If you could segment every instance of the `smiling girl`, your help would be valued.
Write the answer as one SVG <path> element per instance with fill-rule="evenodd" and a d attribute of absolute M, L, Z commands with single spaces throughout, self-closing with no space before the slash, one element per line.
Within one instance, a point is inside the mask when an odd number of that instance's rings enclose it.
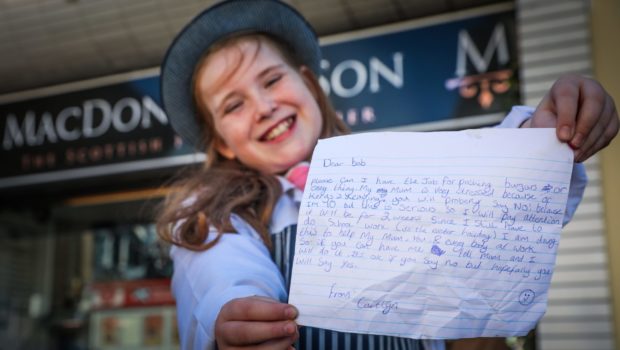
<path fill-rule="evenodd" d="M 296 223 L 306 172 L 305 168 L 318 139 L 347 133 L 346 127 L 336 116 L 318 82 L 320 55 L 317 39 L 311 27 L 294 8 L 275 0 L 234 0 L 220 3 L 200 14 L 179 34 L 169 49 L 162 67 L 161 83 L 164 106 L 174 128 L 184 140 L 208 154 L 204 167 L 178 184 L 179 191 L 171 194 L 158 220 L 160 237 L 173 244 L 171 255 L 174 261 L 172 287 L 177 303 L 179 333 L 183 349 L 242 348 L 267 349 L 287 349 L 293 346 L 308 349 L 399 349 L 444 348 L 441 341 L 422 341 L 394 337 L 342 333 L 306 327 L 299 331 L 295 321 L 297 309 L 286 303 L 294 248 Z M 567 77 L 558 81 L 537 109 L 515 108 L 499 127 L 556 127 L 559 140 L 570 143 L 575 150 L 576 160 L 583 160 L 608 144 L 618 131 L 618 117 L 612 100 L 595 81 L 578 77 Z M 582 195 L 585 182 L 583 166 L 575 165 L 565 220 L 570 219 Z"/>

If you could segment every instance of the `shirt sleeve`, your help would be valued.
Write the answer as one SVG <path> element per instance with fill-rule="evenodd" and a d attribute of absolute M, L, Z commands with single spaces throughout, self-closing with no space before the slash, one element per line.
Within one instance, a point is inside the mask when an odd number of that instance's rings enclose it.
<path fill-rule="evenodd" d="M 215 321 L 222 306 L 232 299 L 253 296 L 264 296 L 282 301 L 286 300 L 286 290 L 282 276 L 272 260 L 266 247 L 255 231 L 247 224 L 235 217 L 232 221 L 238 232 L 237 234 L 223 234 L 219 242 L 207 251 L 195 252 L 175 246 L 171 250 L 174 267 L 172 282 L 172 290 L 176 300 L 179 335 L 182 349 L 215 349 L 214 329 Z M 215 237 L 215 232 L 210 232 L 210 238 Z"/>
<path fill-rule="evenodd" d="M 588 179 L 586 174 L 585 167 L 582 163 L 574 163 L 569 189 L 567 204 L 564 214 L 563 225 L 566 225 L 572 218 L 578 206 L 582 199 Z M 528 106 L 514 106 L 502 122 L 495 127 L 502 128 L 518 128 L 533 115 L 535 109 Z"/>

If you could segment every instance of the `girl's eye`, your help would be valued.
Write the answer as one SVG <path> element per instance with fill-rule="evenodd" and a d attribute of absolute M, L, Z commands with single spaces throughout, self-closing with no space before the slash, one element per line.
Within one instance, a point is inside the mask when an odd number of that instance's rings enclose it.
<path fill-rule="evenodd" d="M 282 76 L 283 75 L 276 75 L 267 80 L 266 84 L 265 85 L 267 88 L 272 86 L 280 80 L 281 80 Z"/>
<path fill-rule="evenodd" d="M 227 114 L 231 113 L 237 110 L 241 107 L 242 103 L 240 100 L 239 102 L 235 102 L 228 105 L 226 107 L 224 110 L 224 113 Z"/>

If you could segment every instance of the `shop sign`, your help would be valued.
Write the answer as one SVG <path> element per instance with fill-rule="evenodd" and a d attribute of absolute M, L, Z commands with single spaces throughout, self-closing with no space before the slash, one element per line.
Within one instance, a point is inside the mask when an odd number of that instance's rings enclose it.
<path fill-rule="evenodd" d="M 516 50 L 515 16 L 513 8 L 504 6 L 504 10 L 448 22 L 413 26 L 402 25 L 385 32 L 371 31 L 353 38 L 345 36 L 324 39 L 321 84 L 328 93 L 339 114 L 352 129 L 357 131 L 399 127 L 406 125 L 432 123 L 437 128 L 473 127 L 483 125 L 488 118 L 471 118 L 494 114 L 498 114 L 500 118 L 512 105 L 519 104 L 518 69 L 518 56 Z"/>
<path fill-rule="evenodd" d="M 511 4 L 431 21 L 405 23 L 388 30 L 355 33 L 323 40 L 322 72 L 319 79 L 342 119 L 355 131 L 373 130 L 413 125 L 431 125 L 436 128 L 479 126 L 489 121 L 479 116 L 502 115 L 513 105 L 519 103 L 514 11 Z M 176 166 L 203 161 L 204 155 L 197 153 L 174 134 L 160 103 L 158 75 L 123 82 L 0 105 L 0 128 L 1 146 L 0 189 L 10 187 Z"/>
<path fill-rule="evenodd" d="M 197 157 L 190 146 L 184 144 L 172 130 L 166 115 L 161 107 L 158 75 L 120 83 L 18 102 L 0 106 L 1 157 L 3 164 L 0 171 L 0 188 L 120 173 L 177 165 L 194 162 Z"/>

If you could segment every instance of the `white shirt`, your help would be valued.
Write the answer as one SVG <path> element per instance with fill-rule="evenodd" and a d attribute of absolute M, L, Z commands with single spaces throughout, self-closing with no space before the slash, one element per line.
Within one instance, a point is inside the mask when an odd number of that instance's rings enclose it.
<path fill-rule="evenodd" d="M 283 278 L 277 267 L 271 258 L 270 253 L 254 229 L 234 214 L 230 221 L 239 234 L 223 234 L 219 242 L 208 251 L 196 252 L 173 246 L 170 253 L 174 263 L 174 272 L 172 280 L 172 290 L 176 300 L 179 332 L 182 349 L 215 349 L 214 329 L 215 321 L 222 306 L 232 299 L 251 296 L 264 296 L 283 301 L 287 301 L 287 294 Z M 296 224 L 302 193 L 284 178 L 279 178 L 283 188 L 283 194 L 275 206 L 270 227 L 272 233 L 279 232 L 291 225 Z M 587 181 L 583 164 L 574 164 L 568 200 L 563 223 L 566 224 L 572 217 L 582 197 Z M 534 109 L 527 107 L 514 107 L 498 127 L 503 128 L 517 128 L 533 114 Z M 442 348 L 441 342 L 425 342 L 425 347 Z M 209 235 L 209 239 L 213 239 L 217 233 L 213 230 Z"/>

